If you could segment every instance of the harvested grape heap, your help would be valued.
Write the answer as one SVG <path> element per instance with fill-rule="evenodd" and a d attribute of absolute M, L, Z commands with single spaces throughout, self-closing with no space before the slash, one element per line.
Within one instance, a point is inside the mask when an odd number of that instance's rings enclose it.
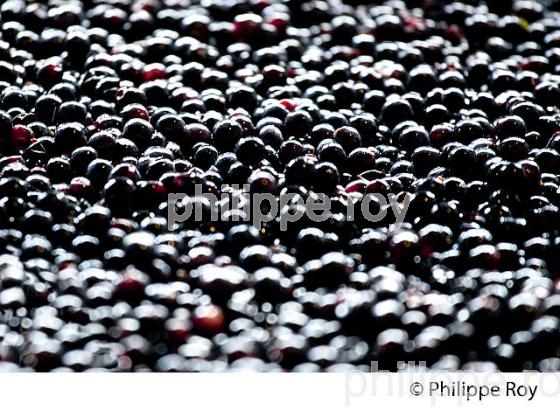
<path fill-rule="evenodd" d="M 54 0 L 39 2 L 7 0 L 0 7 L 0 371 L 333 371 L 368 370 L 373 360 L 380 369 L 396 370 L 400 361 L 424 362 L 432 369 L 560 370 L 560 1 L 465 1 L 423 0 L 375 2 L 240 0 Z M 280 230 L 280 215 L 297 211 L 298 205 L 290 202 L 259 230 L 235 208 L 221 221 L 189 219 L 169 227 L 169 205 L 180 209 L 184 202 L 168 205 L 168 193 L 188 193 L 207 215 L 211 210 L 207 201 L 192 196 L 197 186 L 218 196 L 233 184 L 249 184 L 251 193 L 297 194 L 304 200 L 324 193 L 332 199 L 330 212 L 322 223 L 303 218 Z M 350 221 L 345 211 L 368 193 L 412 197 L 404 222 L 397 225 L 391 211 L 382 221 L 370 222 L 359 213 Z"/>

